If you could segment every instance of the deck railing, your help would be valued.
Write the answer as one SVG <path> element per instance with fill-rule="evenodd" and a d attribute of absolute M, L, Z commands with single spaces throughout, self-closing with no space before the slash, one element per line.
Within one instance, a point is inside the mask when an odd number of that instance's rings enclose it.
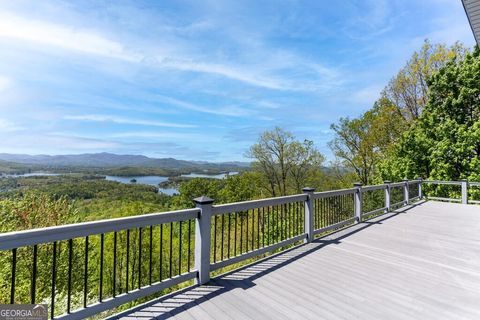
<path fill-rule="evenodd" d="M 0 260 L 7 266 L 10 274 L 2 274 L 3 278 L 8 278 L 10 295 L 4 303 L 49 303 L 50 318 L 59 319 L 79 319 L 112 309 L 128 302 L 160 292 L 165 289 L 193 279 L 200 285 L 208 282 L 212 271 L 299 243 L 311 242 L 315 236 L 357 223 L 422 198 L 423 184 L 445 183 L 437 181 L 423 181 L 419 179 L 371 186 L 356 184 L 351 189 L 317 192 L 311 188 L 304 188 L 304 194 L 218 205 L 213 205 L 214 200 L 204 197 L 195 199 L 196 208 L 192 209 L 144 215 L 0 234 Z M 468 185 L 463 182 L 453 182 L 456 187 L 459 183 L 462 189 Z M 17 282 L 24 285 L 17 289 Z"/>
<path fill-rule="evenodd" d="M 474 188 L 480 186 L 480 183 L 476 182 L 468 182 L 467 180 L 455 181 L 427 180 L 423 180 L 424 188 L 424 194 L 426 198 L 434 200 L 452 202 L 457 202 L 465 204 L 470 203 L 480 203 L 477 199 L 473 199 L 478 194 L 478 190 L 474 190 Z M 470 199 L 468 198 L 470 193 Z"/>

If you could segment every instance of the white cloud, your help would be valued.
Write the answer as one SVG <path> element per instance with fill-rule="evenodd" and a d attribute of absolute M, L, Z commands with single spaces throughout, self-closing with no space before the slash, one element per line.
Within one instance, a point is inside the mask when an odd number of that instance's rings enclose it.
<path fill-rule="evenodd" d="M 284 52 L 277 57 L 272 53 L 268 53 L 270 65 L 242 63 L 226 63 L 207 62 L 190 53 L 194 46 L 185 45 L 181 39 L 175 37 L 170 39 L 167 45 L 158 46 L 154 48 L 139 47 L 135 52 L 130 49 L 133 45 L 112 39 L 97 31 L 77 28 L 66 25 L 38 20 L 32 20 L 7 12 L 0 12 L 0 38 L 6 38 L 35 43 L 98 56 L 112 58 L 134 63 L 145 64 L 157 69 L 170 69 L 187 72 L 195 72 L 219 76 L 254 86 L 274 90 L 317 91 L 321 86 L 309 84 L 306 78 L 301 81 L 280 75 L 272 75 L 286 67 L 306 69 L 328 79 L 329 83 L 336 70 L 315 63 L 305 62 L 300 57 Z M 265 47 L 249 54 L 264 56 L 268 51 Z M 162 51 L 162 55 L 157 54 Z"/>
<path fill-rule="evenodd" d="M 218 115 L 239 117 L 242 116 L 248 116 L 253 113 L 249 110 L 234 106 L 230 106 L 215 108 L 211 108 L 194 104 L 177 99 L 161 95 L 155 95 L 156 100 L 179 107 L 185 109 L 205 113 Z"/>
<path fill-rule="evenodd" d="M 263 76 L 255 72 L 251 72 L 245 66 L 236 68 L 234 67 L 221 64 L 198 62 L 191 62 L 187 60 L 178 60 L 180 59 L 170 60 L 167 59 L 159 63 L 159 65 L 168 68 L 172 68 L 178 70 L 196 72 L 205 73 L 222 76 L 231 79 L 243 82 L 252 85 L 272 89 L 295 89 L 273 77 Z"/>
<path fill-rule="evenodd" d="M 179 128 L 190 128 L 197 127 L 194 125 L 182 124 L 170 122 L 153 121 L 140 119 L 133 119 L 115 116 L 107 115 L 87 114 L 89 115 L 78 115 L 80 116 L 69 115 L 64 117 L 65 120 L 91 121 L 94 122 L 110 122 L 120 124 L 126 124 L 148 126 L 166 127 Z"/>
<path fill-rule="evenodd" d="M 208 141 L 217 140 L 214 136 L 198 133 L 188 133 L 170 132 L 172 131 L 166 132 L 160 132 L 154 131 L 156 132 L 146 131 L 131 131 L 125 132 L 116 133 L 108 135 L 108 137 L 113 138 L 135 138 L 158 139 L 178 140 L 191 141 Z"/>
<path fill-rule="evenodd" d="M 120 147 L 118 143 L 109 141 L 71 136 L 65 136 L 46 133 L 40 134 L 33 132 L 22 134 L 17 134 L 4 137 L 0 148 L 0 152 L 15 153 L 44 154 L 58 154 L 75 153 L 89 151 L 100 151 L 111 150 Z"/>
<path fill-rule="evenodd" d="M 12 14 L 0 12 L 0 37 L 32 42 L 59 47 L 65 49 L 72 50 L 84 53 L 116 58 L 129 61 L 138 61 L 141 57 L 131 52 L 126 52 L 122 44 L 109 39 L 96 32 L 85 30 L 79 30 L 72 27 L 35 20 L 28 20 Z"/>

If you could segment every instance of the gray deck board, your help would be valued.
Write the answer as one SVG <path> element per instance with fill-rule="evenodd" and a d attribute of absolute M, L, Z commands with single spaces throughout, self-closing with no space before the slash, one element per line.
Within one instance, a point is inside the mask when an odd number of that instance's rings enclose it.
<path fill-rule="evenodd" d="M 121 314 L 122 319 L 233 319 L 475 319 L 480 319 L 480 206 L 456 204 L 428 201 L 384 215 L 259 262 L 214 279 L 206 286 L 188 288 L 170 296 L 158 299 L 137 310 Z"/>

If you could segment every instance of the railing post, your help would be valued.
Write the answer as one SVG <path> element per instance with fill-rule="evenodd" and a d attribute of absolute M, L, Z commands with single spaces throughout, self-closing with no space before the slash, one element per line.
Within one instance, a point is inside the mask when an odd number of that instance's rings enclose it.
<path fill-rule="evenodd" d="M 461 180 L 461 198 L 462 204 L 468 204 L 468 180 Z"/>
<path fill-rule="evenodd" d="M 362 210 L 362 191 L 361 186 L 362 188 L 362 183 L 354 183 L 355 191 L 354 198 L 355 196 L 355 217 L 356 223 L 360 223 L 362 219 L 361 220 Z"/>
<path fill-rule="evenodd" d="M 405 179 L 403 180 L 404 184 L 404 199 L 405 205 L 408 205 L 410 203 L 409 198 L 409 186 L 408 181 L 410 180 L 406 179 Z"/>
<path fill-rule="evenodd" d="M 385 212 L 389 212 L 391 208 L 391 192 L 390 185 L 391 181 L 386 180 L 384 181 L 385 187 L 385 205 L 386 209 Z"/>
<path fill-rule="evenodd" d="M 193 199 L 198 209 L 199 207 L 201 211 L 196 219 L 195 228 L 195 268 L 198 272 L 196 283 L 201 285 L 207 283 L 210 279 L 210 249 L 212 205 L 214 200 L 204 196 Z"/>
<path fill-rule="evenodd" d="M 306 243 L 312 242 L 314 237 L 314 203 L 313 194 L 315 190 L 314 188 L 309 188 L 307 187 L 302 189 L 303 193 L 307 195 L 307 199 L 305 201 L 304 210 L 305 208 L 304 227 L 304 231 L 307 235 L 307 238 L 305 240 Z"/>
<path fill-rule="evenodd" d="M 418 179 L 419 183 L 418 181 L 418 192 L 419 200 L 421 200 L 423 196 L 422 191 L 422 179 L 420 176 Z"/>

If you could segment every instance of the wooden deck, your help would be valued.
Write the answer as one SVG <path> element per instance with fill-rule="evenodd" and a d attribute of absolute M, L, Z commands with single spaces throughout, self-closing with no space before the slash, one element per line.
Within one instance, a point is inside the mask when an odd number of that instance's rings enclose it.
<path fill-rule="evenodd" d="M 223 276 L 213 279 L 209 285 L 190 288 L 163 298 L 121 315 L 125 319 L 224 319 L 480 319 L 480 206 L 445 203 L 429 201 L 391 213 L 346 229 L 310 244 L 304 245 Z"/>

